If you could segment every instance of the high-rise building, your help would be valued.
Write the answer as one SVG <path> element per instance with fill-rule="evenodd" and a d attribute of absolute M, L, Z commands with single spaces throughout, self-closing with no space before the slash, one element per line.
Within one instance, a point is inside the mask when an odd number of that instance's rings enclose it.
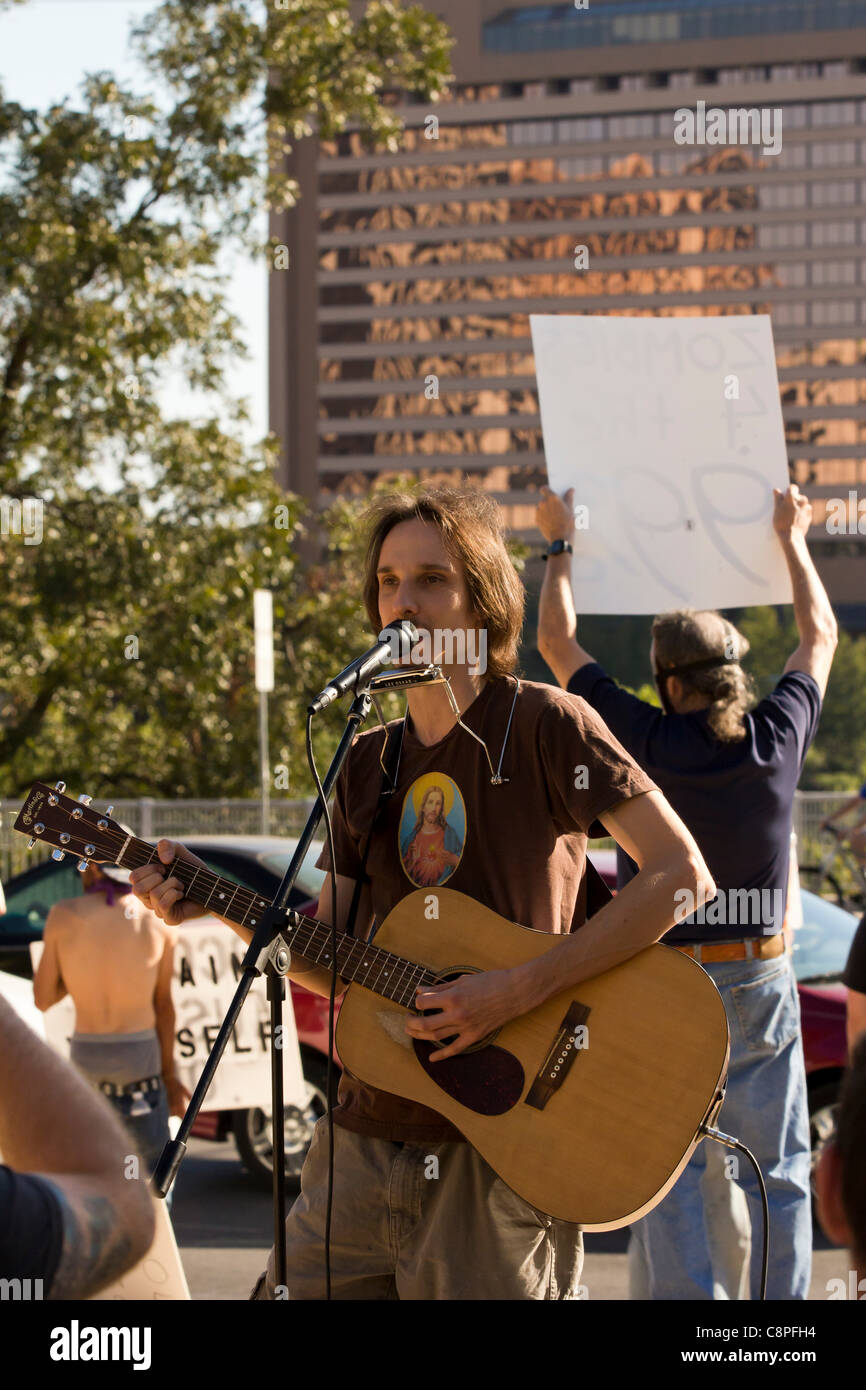
<path fill-rule="evenodd" d="M 791 475 L 815 501 L 812 547 L 837 609 L 848 626 L 866 627 L 866 499 L 861 533 L 856 531 L 856 500 L 866 497 L 866 10 L 866 0 L 600 0 L 503 6 L 503 0 L 428 0 L 456 36 L 452 97 L 432 106 L 388 94 L 407 125 L 399 152 L 370 151 L 351 130 L 333 142 L 301 141 L 290 158 L 303 195 L 295 209 L 272 220 L 272 236 L 289 248 L 289 270 L 271 274 L 270 424 L 282 440 L 281 481 L 315 500 L 366 487 L 374 475 L 410 472 L 437 479 L 473 475 L 499 497 L 516 532 L 532 526 L 535 487 L 546 477 L 528 318 L 534 312 L 665 316 L 768 313 L 772 316 Z M 782 110 L 781 150 L 767 155 L 757 143 L 677 145 L 674 136 L 676 110 L 706 108 Z M 830 534 L 824 525 L 827 500 L 852 494 L 847 535 Z M 575 270 L 577 244 L 588 249 L 588 268 Z"/>

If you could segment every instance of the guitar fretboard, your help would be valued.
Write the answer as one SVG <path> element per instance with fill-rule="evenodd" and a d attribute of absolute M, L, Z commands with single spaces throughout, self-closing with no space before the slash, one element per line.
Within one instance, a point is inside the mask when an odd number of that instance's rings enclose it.
<path fill-rule="evenodd" d="M 169 866 L 161 865 L 154 845 L 131 837 L 116 862 L 123 868 L 132 868 L 158 861 L 169 876 L 177 879 L 184 885 L 184 896 L 232 923 L 254 930 L 269 902 L 248 889 L 207 869 L 177 858 Z M 338 973 L 344 980 L 357 983 L 406 1007 L 414 1007 L 415 993 L 419 987 L 436 983 L 436 976 L 424 966 L 338 931 L 336 952 Z M 297 913 L 281 927 L 291 950 L 310 962 L 330 968 L 332 956 L 332 927 L 316 919 Z"/>

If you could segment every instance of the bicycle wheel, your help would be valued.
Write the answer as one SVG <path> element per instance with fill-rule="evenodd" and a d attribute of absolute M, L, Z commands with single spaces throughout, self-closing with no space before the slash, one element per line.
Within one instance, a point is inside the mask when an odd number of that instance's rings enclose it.
<path fill-rule="evenodd" d="M 834 875 L 822 870 L 820 865 L 800 865 L 799 874 L 801 887 L 833 902 L 839 906 L 845 906 L 845 895 L 838 881 Z"/>

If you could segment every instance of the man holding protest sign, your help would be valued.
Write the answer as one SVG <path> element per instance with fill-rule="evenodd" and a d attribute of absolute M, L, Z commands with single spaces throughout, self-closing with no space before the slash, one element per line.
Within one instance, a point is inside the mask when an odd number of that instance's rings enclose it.
<path fill-rule="evenodd" d="M 538 648 L 562 686 L 591 704 L 638 763 L 652 776 L 695 836 L 719 891 L 705 911 L 693 912 L 686 894 L 675 926 L 663 940 L 700 960 L 722 993 L 732 1033 L 727 1095 L 719 1118 L 720 1127 L 742 1139 L 755 1155 L 767 1184 L 772 1236 L 767 1296 L 776 1299 L 807 1298 L 811 1263 L 810 1146 L 798 999 L 783 926 L 793 799 L 805 755 L 815 734 L 837 639 L 835 617 L 805 543 L 812 507 L 795 486 L 775 493 L 773 525 L 787 563 L 800 641 L 773 693 L 749 713 L 749 683 L 739 663 L 749 644 L 719 613 L 684 610 L 655 618 L 650 656 L 665 713 L 619 688 L 578 641 L 569 549 L 554 545 L 548 559 L 539 612 Z M 713 1242 L 708 1238 L 700 1188 L 707 1156 L 700 1145 L 669 1196 L 632 1231 L 646 1261 L 651 1299 L 713 1298 Z M 573 492 L 561 499 L 546 489 L 536 522 L 548 542 L 574 543 Z M 761 1214 L 755 1174 L 732 1158 L 728 1166 L 748 1195 L 753 1231 L 760 1228 Z M 757 1298 L 760 1278 L 760 1242 L 752 1241 L 751 1296 Z M 620 883 L 630 880 L 635 868 L 620 855 Z"/>

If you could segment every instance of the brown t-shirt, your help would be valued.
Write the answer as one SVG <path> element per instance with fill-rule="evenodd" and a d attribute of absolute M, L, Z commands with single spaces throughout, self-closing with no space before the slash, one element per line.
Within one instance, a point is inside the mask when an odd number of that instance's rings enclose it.
<path fill-rule="evenodd" d="M 556 687 L 521 681 L 515 704 L 516 679 L 489 680 L 463 715 L 463 722 L 485 741 L 495 771 L 505 742 L 501 785 L 492 785 L 490 768 L 481 745 L 458 725 L 432 747 L 423 745 L 406 725 L 395 793 L 387 802 L 367 860 L 375 929 L 403 897 L 420 888 L 445 885 L 475 899 L 507 919 L 543 931 L 566 934 L 585 922 L 587 833 L 595 819 L 621 801 L 655 789 L 655 784 L 643 773 L 588 704 Z M 376 809 L 382 778 L 380 758 L 385 736 L 381 727 L 359 734 L 337 781 L 333 817 L 337 872 L 355 880 L 360 876 L 363 846 Z M 344 1073 L 334 1118 L 348 1130 L 394 1141 L 437 1142 L 462 1138 L 456 1129 L 431 1109 L 373 1088 Z M 317 863 L 322 869 L 331 867 L 326 845 Z M 400 720 L 389 724 L 390 738 L 399 735 Z"/>

